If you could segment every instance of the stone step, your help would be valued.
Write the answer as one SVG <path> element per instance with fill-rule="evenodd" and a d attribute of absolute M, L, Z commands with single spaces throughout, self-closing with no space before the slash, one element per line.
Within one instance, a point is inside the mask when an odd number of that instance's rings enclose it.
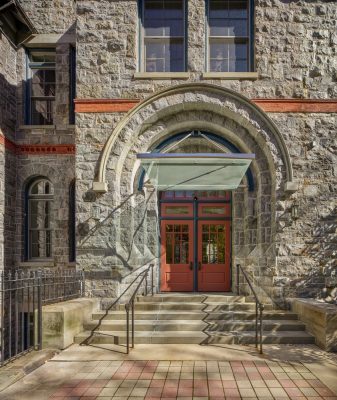
<path fill-rule="evenodd" d="M 227 333 L 216 333 L 208 334 L 201 332 L 189 331 L 179 332 L 173 331 L 169 333 L 163 332 L 135 332 L 135 344 L 148 344 L 152 343 L 161 344 L 255 344 L 255 331 L 237 334 Z M 90 331 L 85 331 L 75 336 L 75 343 L 98 344 L 126 344 L 126 339 L 125 332 L 112 331 L 91 333 Z M 314 337 L 304 332 L 291 332 L 286 331 L 282 332 L 273 332 L 263 336 L 263 343 L 268 344 L 310 344 L 315 342 Z"/>
<path fill-rule="evenodd" d="M 236 332 L 250 331 L 255 329 L 255 321 L 239 321 L 231 322 L 225 321 L 207 322 L 195 320 L 185 321 L 187 320 L 135 320 L 135 327 L 136 331 L 145 331 L 149 332 L 156 331 L 188 331 L 227 332 L 238 331 Z M 305 330 L 305 325 L 299 321 L 286 320 L 282 321 L 276 320 L 264 320 L 263 325 L 264 331 L 301 331 Z M 125 320 L 106 320 L 100 321 L 96 320 L 85 324 L 85 330 L 106 331 L 124 331 L 126 328 L 126 324 Z"/>
<path fill-rule="evenodd" d="M 197 310 L 206 312 L 213 311 L 223 311 L 246 310 L 255 310 L 255 303 L 225 303 L 209 302 L 205 303 L 195 302 L 197 303 L 189 302 L 149 302 L 139 302 L 135 304 L 135 310 L 175 310 L 190 311 Z M 116 308 L 123 311 L 125 308 L 124 304 L 121 304 Z M 264 309 L 268 310 L 272 309 L 272 305 L 266 305 Z"/>
<path fill-rule="evenodd" d="M 152 303 L 159 302 L 157 303 L 170 302 L 175 303 L 179 302 L 192 303 L 201 303 L 205 301 L 215 303 L 245 303 L 245 297 L 227 293 L 225 294 L 204 294 L 162 294 L 151 296 L 138 296 L 136 301 L 143 303 L 148 302 Z"/>
<path fill-rule="evenodd" d="M 140 310 L 135 310 L 135 319 L 140 320 L 196 320 L 213 321 L 224 320 L 228 321 L 245 320 L 255 320 L 255 312 L 247 311 L 214 312 L 207 313 L 202 311 L 186 311 L 164 310 L 160 311 L 156 310 L 148 311 Z M 297 320 L 298 318 L 296 313 L 277 310 L 268 310 L 263 312 L 264 319 L 269 320 Z M 115 311 L 110 311 L 106 312 L 100 311 L 95 312 L 91 315 L 93 320 L 99 320 L 103 318 L 106 320 L 121 320 L 125 319 L 125 310 L 117 310 Z"/>

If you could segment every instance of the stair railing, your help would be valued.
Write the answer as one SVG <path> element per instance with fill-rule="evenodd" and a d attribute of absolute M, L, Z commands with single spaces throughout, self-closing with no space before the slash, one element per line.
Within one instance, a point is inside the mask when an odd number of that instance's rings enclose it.
<path fill-rule="evenodd" d="M 260 301 L 246 273 L 240 264 L 237 264 L 237 295 L 240 291 L 240 271 L 245 279 L 252 292 L 255 299 L 255 347 L 259 349 L 259 353 L 262 354 L 263 352 L 263 338 L 262 340 L 263 332 L 263 315 L 264 305 Z"/>
<path fill-rule="evenodd" d="M 131 348 L 134 348 L 135 326 L 134 319 L 134 308 L 135 298 L 143 283 L 145 280 L 144 291 L 144 295 L 147 296 L 148 294 L 148 275 L 151 270 L 151 283 L 150 287 L 152 297 L 154 294 L 154 265 L 150 263 L 149 267 L 139 274 L 136 279 L 141 278 L 138 284 L 127 303 L 125 304 L 126 318 L 126 339 L 127 355 L 130 351 L 130 309 L 131 311 Z"/>

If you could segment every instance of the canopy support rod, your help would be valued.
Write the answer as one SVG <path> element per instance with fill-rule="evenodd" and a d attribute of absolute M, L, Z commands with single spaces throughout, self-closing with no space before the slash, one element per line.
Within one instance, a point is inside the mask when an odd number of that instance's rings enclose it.
<path fill-rule="evenodd" d="M 166 149 L 165 150 L 164 149 L 162 153 L 166 153 L 173 149 L 173 148 L 177 146 L 188 138 L 193 134 L 191 133 L 190 133 L 177 142 L 174 143 Z"/>
<path fill-rule="evenodd" d="M 228 149 L 226 149 L 226 148 L 215 141 L 211 139 L 205 135 L 201 132 L 198 133 L 205 139 L 221 150 L 226 153 L 227 151 L 228 153 Z"/>

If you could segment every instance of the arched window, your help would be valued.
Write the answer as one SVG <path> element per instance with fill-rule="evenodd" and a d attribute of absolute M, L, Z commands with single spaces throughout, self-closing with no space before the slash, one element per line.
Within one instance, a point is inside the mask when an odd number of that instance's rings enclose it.
<path fill-rule="evenodd" d="M 29 185 L 27 189 L 26 222 L 26 258 L 30 260 L 39 259 L 46 259 L 52 257 L 52 221 L 53 199 L 54 191 L 53 186 L 50 181 L 45 178 L 38 178 Z"/>

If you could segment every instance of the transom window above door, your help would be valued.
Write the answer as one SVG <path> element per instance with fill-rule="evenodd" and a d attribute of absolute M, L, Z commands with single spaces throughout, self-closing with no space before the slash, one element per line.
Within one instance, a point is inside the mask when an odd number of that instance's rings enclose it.
<path fill-rule="evenodd" d="M 185 72 L 185 5 L 183 0 L 143 0 L 142 5 L 142 38 L 141 61 L 141 70 L 145 72 Z"/>
<path fill-rule="evenodd" d="M 252 57 L 250 27 L 250 0 L 208 0 L 208 63 L 207 67 L 210 72 L 246 72 L 251 71 L 252 67 L 251 62 Z"/>

